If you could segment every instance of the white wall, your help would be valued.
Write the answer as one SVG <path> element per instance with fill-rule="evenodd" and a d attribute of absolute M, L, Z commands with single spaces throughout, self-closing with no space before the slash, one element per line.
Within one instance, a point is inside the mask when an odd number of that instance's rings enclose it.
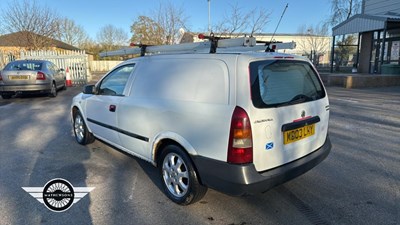
<path fill-rule="evenodd" d="M 378 15 L 383 15 L 387 13 L 388 12 L 392 12 L 400 14 L 400 1 L 398 0 L 364 0 L 364 12 L 365 14 Z"/>
<path fill-rule="evenodd" d="M 98 60 L 96 61 L 89 61 L 89 67 L 90 71 L 102 72 L 106 72 L 110 70 L 123 61 L 108 61 Z"/>

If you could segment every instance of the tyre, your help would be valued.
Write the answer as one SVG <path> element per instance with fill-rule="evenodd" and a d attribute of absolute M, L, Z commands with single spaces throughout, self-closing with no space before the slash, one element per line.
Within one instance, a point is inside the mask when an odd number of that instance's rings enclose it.
<path fill-rule="evenodd" d="M 200 200 L 207 192 L 207 188 L 199 183 L 198 177 L 192 162 L 188 155 L 186 153 L 181 147 L 174 145 L 170 145 L 164 148 L 159 159 L 159 168 L 161 176 L 161 180 L 164 191 L 165 194 L 174 202 L 181 205 L 188 205 L 196 202 Z"/>
<path fill-rule="evenodd" d="M 74 114 L 73 119 L 73 127 L 75 138 L 78 143 L 82 145 L 90 144 L 90 143 L 94 142 L 95 139 L 92 133 L 90 133 L 80 112 L 78 111 L 77 110 Z"/>
<path fill-rule="evenodd" d="M 65 82 L 64 83 L 64 84 L 62 88 L 62 90 L 67 90 L 67 86 Z"/>
<path fill-rule="evenodd" d="M 3 94 L 1 95 L 3 99 L 10 99 L 12 95 L 8 94 Z"/>
<path fill-rule="evenodd" d="M 49 95 L 51 97 L 56 97 L 57 95 L 57 88 L 54 82 L 53 82 L 51 86 L 50 92 Z"/>

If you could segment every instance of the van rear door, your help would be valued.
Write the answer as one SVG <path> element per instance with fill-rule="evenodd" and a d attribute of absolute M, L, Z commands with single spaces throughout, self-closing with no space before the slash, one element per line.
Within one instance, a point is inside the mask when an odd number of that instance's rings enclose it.
<path fill-rule="evenodd" d="M 300 158 L 318 149 L 324 144 L 327 135 L 329 115 L 329 105 L 326 92 L 318 75 L 310 63 L 306 61 L 286 59 L 279 59 L 275 60 L 266 60 L 251 62 L 250 67 L 251 92 L 253 107 L 250 114 L 250 118 L 252 126 L 253 140 L 253 157 L 255 166 L 258 171 L 262 171 L 275 168 Z"/>

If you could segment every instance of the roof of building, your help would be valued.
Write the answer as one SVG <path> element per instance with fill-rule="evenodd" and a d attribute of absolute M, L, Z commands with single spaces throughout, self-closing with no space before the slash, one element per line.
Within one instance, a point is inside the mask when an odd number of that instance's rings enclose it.
<path fill-rule="evenodd" d="M 19 32 L 18 32 L 7 34 L 0 36 L 0 46 L 19 47 L 32 47 L 31 37 L 33 36 L 45 40 L 44 44 L 45 46 L 43 47 L 55 47 L 60 49 L 71 50 L 78 50 L 80 49 L 73 46 L 55 39 L 50 38 L 30 32 L 26 31 L 21 31 Z"/>
<path fill-rule="evenodd" d="M 385 25 L 389 22 L 396 23 L 400 23 L 400 16 L 390 14 L 386 15 L 374 15 L 362 14 L 358 14 L 354 16 L 332 28 L 332 32 L 333 36 L 348 34 L 365 32 L 377 30 L 381 30 L 385 29 Z"/>

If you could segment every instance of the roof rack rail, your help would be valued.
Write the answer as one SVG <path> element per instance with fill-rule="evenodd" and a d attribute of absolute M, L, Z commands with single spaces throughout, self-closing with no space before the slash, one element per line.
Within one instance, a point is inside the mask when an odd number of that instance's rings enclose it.
<path fill-rule="evenodd" d="M 100 57 L 132 55 L 140 54 L 142 56 L 148 54 L 155 54 L 178 53 L 213 53 L 220 52 L 224 53 L 231 52 L 252 52 L 259 51 L 272 52 L 279 49 L 293 49 L 297 46 L 295 42 L 281 43 L 283 42 L 274 42 L 256 41 L 255 37 L 226 38 L 222 37 L 215 37 L 213 33 L 208 36 L 199 33 L 199 38 L 208 41 L 201 42 L 177 44 L 173 45 L 155 45 L 133 44 L 136 48 L 126 48 L 118 50 L 102 52 L 100 53 Z"/>

